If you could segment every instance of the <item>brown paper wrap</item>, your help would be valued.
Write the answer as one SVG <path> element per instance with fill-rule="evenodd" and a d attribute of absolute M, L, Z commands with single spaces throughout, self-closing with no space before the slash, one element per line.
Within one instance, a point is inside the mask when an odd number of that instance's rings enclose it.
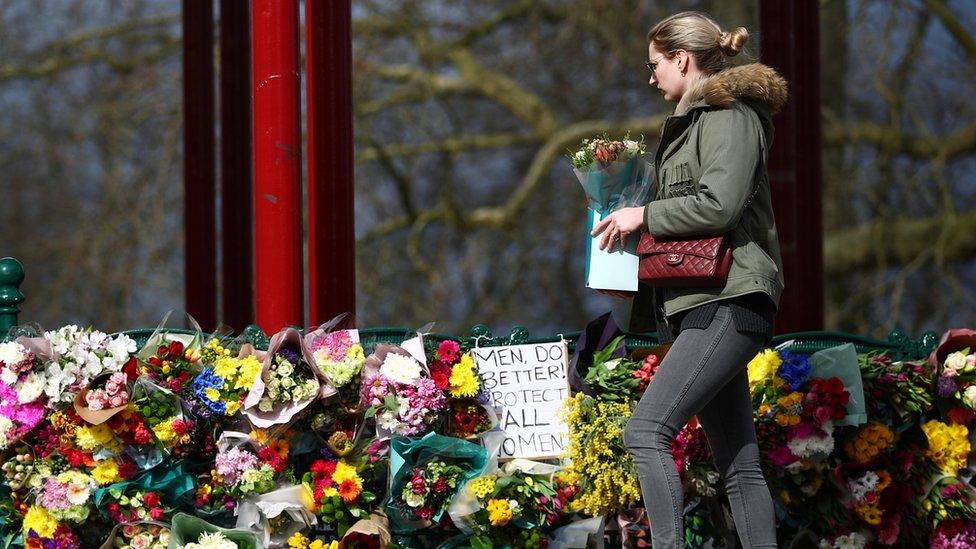
<path fill-rule="evenodd" d="M 93 387 L 97 388 L 100 381 L 111 376 L 113 372 L 108 372 L 99 375 L 76 395 L 73 404 L 76 413 L 89 424 L 96 425 L 102 424 L 118 413 L 127 408 L 129 403 L 116 407 L 97 410 L 91 410 L 87 405 L 86 395 Z M 132 394 L 132 384 L 127 382 L 126 386 L 131 402 Z"/>

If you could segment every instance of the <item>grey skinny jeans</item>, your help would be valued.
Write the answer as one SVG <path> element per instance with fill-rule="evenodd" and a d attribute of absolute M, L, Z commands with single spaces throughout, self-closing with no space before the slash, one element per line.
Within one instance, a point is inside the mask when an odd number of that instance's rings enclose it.
<path fill-rule="evenodd" d="M 624 431 L 624 442 L 633 455 L 651 528 L 653 549 L 684 548 L 683 507 L 683 490 L 671 451 L 674 436 L 696 414 L 706 434 L 717 469 L 724 481 L 739 539 L 745 548 L 776 548 L 776 530 L 773 502 L 761 470 L 746 366 L 760 349 L 765 339 L 762 335 L 737 332 L 729 306 L 721 304 L 707 329 L 690 328 L 681 330 L 637 406 Z"/>

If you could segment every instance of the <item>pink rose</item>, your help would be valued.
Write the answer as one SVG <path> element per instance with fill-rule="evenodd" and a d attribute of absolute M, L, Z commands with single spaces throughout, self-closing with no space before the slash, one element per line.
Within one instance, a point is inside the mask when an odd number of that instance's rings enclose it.
<path fill-rule="evenodd" d="M 123 403 L 128 401 L 129 397 L 129 394 L 124 390 L 123 390 L 118 393 L 118 395 L 123 401 Z"/>
<path fill-rule="evenodd" d="M 117 407 L 122 405 L 126 402 L 118 395 L 112 396 L 110 401 L 111 407 Z"/>
<path fill-rule="evenodd" d="M 110 380 L 110 381 L 106 383 L 105 389 L 107 393 L 113 394 L 118 392 L 119 386 L 118 384 L 113 381 Z"/>
<path fill-rule="evenodd" d="M 103 409 L 103 403 L 101 398 L 97 394 L 89 392 L 86 396 L 86 399 L 89 409 L 96 411 Z"/>

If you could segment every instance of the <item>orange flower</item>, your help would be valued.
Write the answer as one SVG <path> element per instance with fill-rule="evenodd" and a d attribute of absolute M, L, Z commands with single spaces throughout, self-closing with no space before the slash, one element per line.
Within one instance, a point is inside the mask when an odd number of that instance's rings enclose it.
<path fill-rule="evenodd" d="M 360 494 L 360 488 L 354 479 L 346 479 L 339 484 L 338 491 L 340 496 L 345 503 L 350 504 L 356 501 Z"/>

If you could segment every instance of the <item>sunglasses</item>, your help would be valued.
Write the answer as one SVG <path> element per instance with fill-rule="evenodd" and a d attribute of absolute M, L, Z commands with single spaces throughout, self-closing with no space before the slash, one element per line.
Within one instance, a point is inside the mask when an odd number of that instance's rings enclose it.
<path fill-rule="evenodd" d="M 661 60 L 665 58 L 669 58 L 675 54 L 677 50 L 671 50 L 666 54 L 661 56 L 658 60 L 654 61 L 649 61 L 645 64 L 649 71 L 655 75 L 657 67 Z"/>

